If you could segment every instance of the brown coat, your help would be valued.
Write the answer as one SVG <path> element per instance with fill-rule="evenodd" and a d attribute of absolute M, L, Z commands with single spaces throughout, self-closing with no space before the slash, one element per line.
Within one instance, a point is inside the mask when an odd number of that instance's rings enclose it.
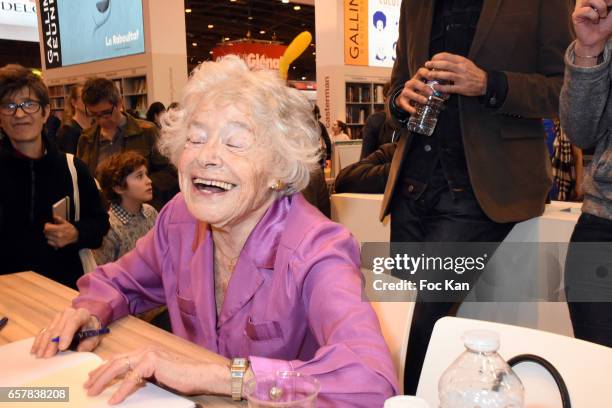
<path fill-rule="evenodd" d="M 156 145 L 159 137 L 159 130 L 153 123 L 135 118 L 126 114 L 127 122 L 124 137 L 122 141 L 122 151 L 130 150 L 139 153 L 147 159 L 150 177 L 152 181 L 154 190 L 154 197 L 151 203 L 158 210 L 178 192 L 178 182 L 175 168 L 157 149 Z M 84 131 L 79 139 L 77 151 L 77 155 L 88 167 L 92 175 L 96 174 L 98 164 L 100 132 L 100 127 L 96 125 Z"/>
<path fill-rule="evenodd" d="M 563 53 L 571 41 L 569 0 L 484 0 L 481 15 L 468 56 L 480 69 L 503 71 L 508 78 L 508 92 L 504 104 L 495 111 L 485 108 L 476 97 L 459 96 L 459 105 L 461 130 L 471 184 L 480 205 L 489 218 L 497 222 L 511 222 L 524 220 L 542 214 L 547 194 L 551 185 L 550 165 L 541 118 L 558 117 L 558 104 L 564 69 Z M 401 10 L 397 56 L 392 76 L 392 94 L 404 85 L 429 58 L 429 43 L 434 1 L 403 0 Z M 390 212 L 390 204 L 401 167 L 409 154 L 410 137 L 408 131 L 403 128 L 391 166 L 380 218 Z"/>

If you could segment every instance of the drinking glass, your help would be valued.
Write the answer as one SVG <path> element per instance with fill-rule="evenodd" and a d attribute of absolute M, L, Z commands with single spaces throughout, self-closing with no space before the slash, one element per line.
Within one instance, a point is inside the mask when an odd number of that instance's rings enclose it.
<path fill-rule="evenodd" d="M 316 378 L 294 371 L 280 371 L 275 374 L 256 377 L 247 382 L 245 386 L 245 392 L 248 402 L 248 406 L 252 408 L 289 408 L 311 408 L 316 407 L 316 401 L 320 386 L 319 382 Z"/>

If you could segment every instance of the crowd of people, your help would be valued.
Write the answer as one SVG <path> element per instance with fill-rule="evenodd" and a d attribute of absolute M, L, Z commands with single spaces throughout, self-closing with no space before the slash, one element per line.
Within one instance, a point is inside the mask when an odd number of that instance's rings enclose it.
<path fill-rule="evenodd" d="M 191 74 L 180 103 L 167 110 L 161 102 L 152 104 L 144 121 L 128 114 L 112 81 L 96 77 L 71 88 L 63 121 L 52 140 L 44 129 L 50 114 L 48 90 L 41 78 L 17 64 L 0 68 L 0 238 L 3 254 L 0 273 L 33 270 L 80 291 L 72 304 L 36 336 L 31 353 L 45 359 L 67 349 L 76 330 L 103 327 L 125 316 L 166 306 L 173 333 L 210 350 L 211 360 L 194 362 L 164 350 L 142 349 L 112 359 L 93 372 L 85 385 L 90 395 L 98 395 L 114 378 L 123 377 L 124 384 L 109 402 L 120 403 L 146 378 L 188 395 L 208 393 L 242 397 L 233 385 L 235 358 L 249 359 L 240 381 L 276 370 L 295 370 L 315 376 L 321 383 L 320 406 L 381 406 L 385 399 L 397 393 L 402 380 L 407 394 L 415 393 L 434 322 L 452 312 L 459 302 L 429 302 L 419 296 L 412 319 L 404 379 L 398 379 L 372 306 L 363 300 L 359 247 L 348 229 L 329 220 L 329 200 L 323 170 L 333 142 L 347 139 L 345 124 L 337 120 L 329 138 L 308 101 L 271 71 L 249 69 L 239 57 L 229 56 L 215 62 L 204 62 Z M 585 202 L 571 242 L 612 242 L 612 18 L 608 12 L 609 0 L 577 0 L 573 14 L 566 0 L 551 0 L 547 9 L 530 0 L 501 1 L 499 7 L 486 0 L 452 0 L 429 2 L 402 0 L 396 60 L 386 96 L 386 110 L 369 121 L 360 161 L 342 170 L 334 183 L 337 192 L 385 193 L 380 218 L 391 214 L 391 242 L 502 242 L 516 223 L 542 214 L 551 185 L 551 168 L 541 119 L 558 117 L 570 142 L 583 149 L 595 148 L 593 158 L 579 187 Z M 566 268 L 568 305 L 576 337 L 612 347 L 612 315 L 608 303 L 575 298 L 575 293 L 592 284 L 580 266 L 585 254 L 570 247 Z M 432 136 L 407 131 L 407 121 L 435 90 L 450 95 Z M 98 267 L 84 276 L 80 252 L 92 248 Z M 102 339 L 96 336 L 80 342 L 79 351 L 94 350 Z M 72 203 L 65 218 L 53 211 L 62 199 Z M 80 195 L 80 217 L 75 217 L 74 194 Z"/>

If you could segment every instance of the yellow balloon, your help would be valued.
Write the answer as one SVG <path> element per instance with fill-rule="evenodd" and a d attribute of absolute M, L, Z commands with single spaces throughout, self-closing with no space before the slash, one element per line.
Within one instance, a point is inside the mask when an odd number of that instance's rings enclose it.
<path fill-rule="evenodd" d="M 294 38 L 285 51 L 283 55 L 280 59 L 279 68 L 279 73 L 282 79 L 287 79 L 288 71 L 290 64 L 298 58 L 307 48 L 312 41 L 312 36 L 310 32 L 304 31 Z"/>

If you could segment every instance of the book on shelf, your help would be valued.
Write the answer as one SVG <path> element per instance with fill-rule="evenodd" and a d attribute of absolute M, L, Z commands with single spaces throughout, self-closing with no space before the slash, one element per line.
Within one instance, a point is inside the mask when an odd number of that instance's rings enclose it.
<path fill-rule="evenodd" d="M 380 103 L 380 104 L 384 103 L 384 97 L 383 88 L 384 86 L 380 84 L 376 84 L 375 87 L 375 95 L 376 95 L 375 99 L 375 103 Z"/>
<path fill-rule="evenodd" d="M 366 114 L 365 109 L 360 109 L 359 113 L 359 117 L 358 122 L 359 124 L 363 124 L 365 122 Z"/>
<path fill-rule="evenodd" d="M 49 91 L 49 96 L 52 97 L 64 97 L 64 90 L 63 86 L 59 85 L 61 86 L 54 86 L 48 87 Z"/>
<path fill-rule="evenodd" d="M 362 95 L 361 102 L 370 102 L 371 99 L 370 94 L 370 89 L 368 85 L 367 87 L 360 88 L 362 89 Z"/>
<path fill-rule="evenodd" d="M 125 94 L 142 94 L 146 93 L 146 80 L 143 78 L 130 78 L 126 79 L 125 86 L 126 87 Z"/>

